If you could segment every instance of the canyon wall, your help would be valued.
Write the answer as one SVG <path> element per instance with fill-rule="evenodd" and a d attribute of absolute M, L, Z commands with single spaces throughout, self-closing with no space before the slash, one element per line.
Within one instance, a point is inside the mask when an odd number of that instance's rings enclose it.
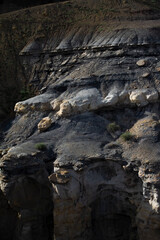
<path fill-rule="evenodd" d="M 28 43 L 20 53 L 21 60 L 29 79 L 29 83 L 39 92 L 36 96 L 15 104 L 15 118 L 4 126 L 1 138 L 0 183 L 0 219 L 0 232 L 1 240 L 85 240 L 152 240 L 159 240 L 160 234 L 160 141 L 160 23 L 158 17 L 153 19 L 149 18 L 117 25 L 109 31 L 105 29 L 100 31 L 93 26 L 87 28 L 81 27 L 55 34 L 49 39 L 38 38 Z"/>

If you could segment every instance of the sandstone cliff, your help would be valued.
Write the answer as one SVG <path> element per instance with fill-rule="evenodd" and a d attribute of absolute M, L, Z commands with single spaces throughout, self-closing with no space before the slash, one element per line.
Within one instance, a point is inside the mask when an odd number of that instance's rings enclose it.
<path fill-rule="evenodd" d="M 91 240 L 160 240 L 160 100 L 160 27 L 159 12 L 155 12 L 146 6 L 145 11 L 136 13 L 136 8 L 131 21 L 126 13 L 120 21 L 114 19 L 99 25 L 89 23 L 85 25 L 76 25 L 63 30 L 59 29 L 48 38 L 36 38 L 28 43 L 20 52 L 20 58 L 28 77 L 28 82 L 36 91 L 37 95 L 26 100 L 17 102 L 14 107 L 15 118 L 2 124 L 1 142 L 0 179 L 0 235 L 2 240 Z"/>

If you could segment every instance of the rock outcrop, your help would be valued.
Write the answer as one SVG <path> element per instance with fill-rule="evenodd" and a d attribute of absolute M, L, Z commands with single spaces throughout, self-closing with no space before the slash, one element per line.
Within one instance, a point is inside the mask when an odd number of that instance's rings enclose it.
<path fill-rule="evenodd" d="M 159 240 L 160 236 L 160 97 L 160 24 L 159 20 L 144 20 L 144 28 L 138 27 L 134 28 L 130 27 L 101 33 L 91 30 L 84 36 L 82 27 L 57 38 L 50 39 L 43 48 L 43 40 L 36 40 L 28 44 L 20 53 L 25 67 L 30 73 L 30 82 L 38 89 L 40 94 L 27 100 L 16 103 L 15 108 L 16 115 L 14 120 L 3 130 L 1 143 L 0 178 L 0 212 L 5 215 L 0 222 L 0 235 L 2 240 L 14 239 L 19 240 L 91 240 Z M 130 134 L 130 138 L 125 137 L 125 134 Z M 37 147 L 41 144 L 43 148 Z"/>

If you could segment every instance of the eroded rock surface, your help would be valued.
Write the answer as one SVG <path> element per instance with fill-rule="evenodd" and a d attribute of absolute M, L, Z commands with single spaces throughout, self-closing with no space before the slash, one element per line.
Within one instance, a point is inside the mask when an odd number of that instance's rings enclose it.
<path fill-rule="evenodd" d="M 4 203 L 6 219 L 11 219 L 15 225 L 10 230 L 14 239 L 19 240 L 83 240 L 160 240 L 160 173 L 160 106 L 159 102 L 160 86 L 160 75 L 159 71 L 160 61 L 160 39 L 159 28 L 152 27 L 143 29 L 120 29 L 110 33 L 88 35 L 80 41 L 81 30 L 58 41 L 52 40 L 43 48 L 42 42 L 33 42 L 26 46 L 21 53 L 24 62 L 31 74 L 30 82 L 39 89 L 40 95 L 25 101 L 20 102 L 15 105 L 16 116 L 13 122 L 3 131 L 1 143 L 1 159 L 0 163 L 1 173 L 0 211 L 2 211 L 1 203 Z M 43 131 L 39 131 L 38 124 L 42 122 L 48 118 L 50 124 Z M 130 140 L 120 137 L 125 132 L 132 134 Z M 9 235 L 0 234 L 3 240 L 10 240 Z M 114 124 L 109 124 L 116 123 L 119 127 L 114 132 Z M 43 149 L 37 148 L 38 144 L 43 144 Z M 0 231 L 4 231 L 0 222 Z"/>

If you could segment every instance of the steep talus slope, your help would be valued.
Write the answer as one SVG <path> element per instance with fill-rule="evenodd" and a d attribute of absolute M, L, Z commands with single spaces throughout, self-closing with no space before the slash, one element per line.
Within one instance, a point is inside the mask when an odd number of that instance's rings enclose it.
<path fill-rule="evenodd" d="M 149 12 L 144 19 L 143 12 L 141 18 L 137 18 L 130 22 L 128 18 L 117 23 L 115 19 L 101 26 L 89 23 L 84 26 L 67 27 L 64 31 L 58 30 L 48 38 L 38 37 L 28 43 L 20 52 L 20 58 L 27 76 L 29 86 L 38 93 L 35 97 L 16 103 L 14 110 L 16 114 L 14 120 L 3 125 L 3 131 L 1 137 L 0 184 L 1 188 L 0 197 L 0 210 L 4 215 L 0 215 L 0 234 L 2 240 L 14 239 L 19 240 L 62 240 L 66 239 L 71 240 L 105 240 L 159 240 L 160 234 L 160 203 L 159 199 L 160 173 L 160 154 L 160 103 L 160 24 L 158 13 L 153 17 Z"/>

